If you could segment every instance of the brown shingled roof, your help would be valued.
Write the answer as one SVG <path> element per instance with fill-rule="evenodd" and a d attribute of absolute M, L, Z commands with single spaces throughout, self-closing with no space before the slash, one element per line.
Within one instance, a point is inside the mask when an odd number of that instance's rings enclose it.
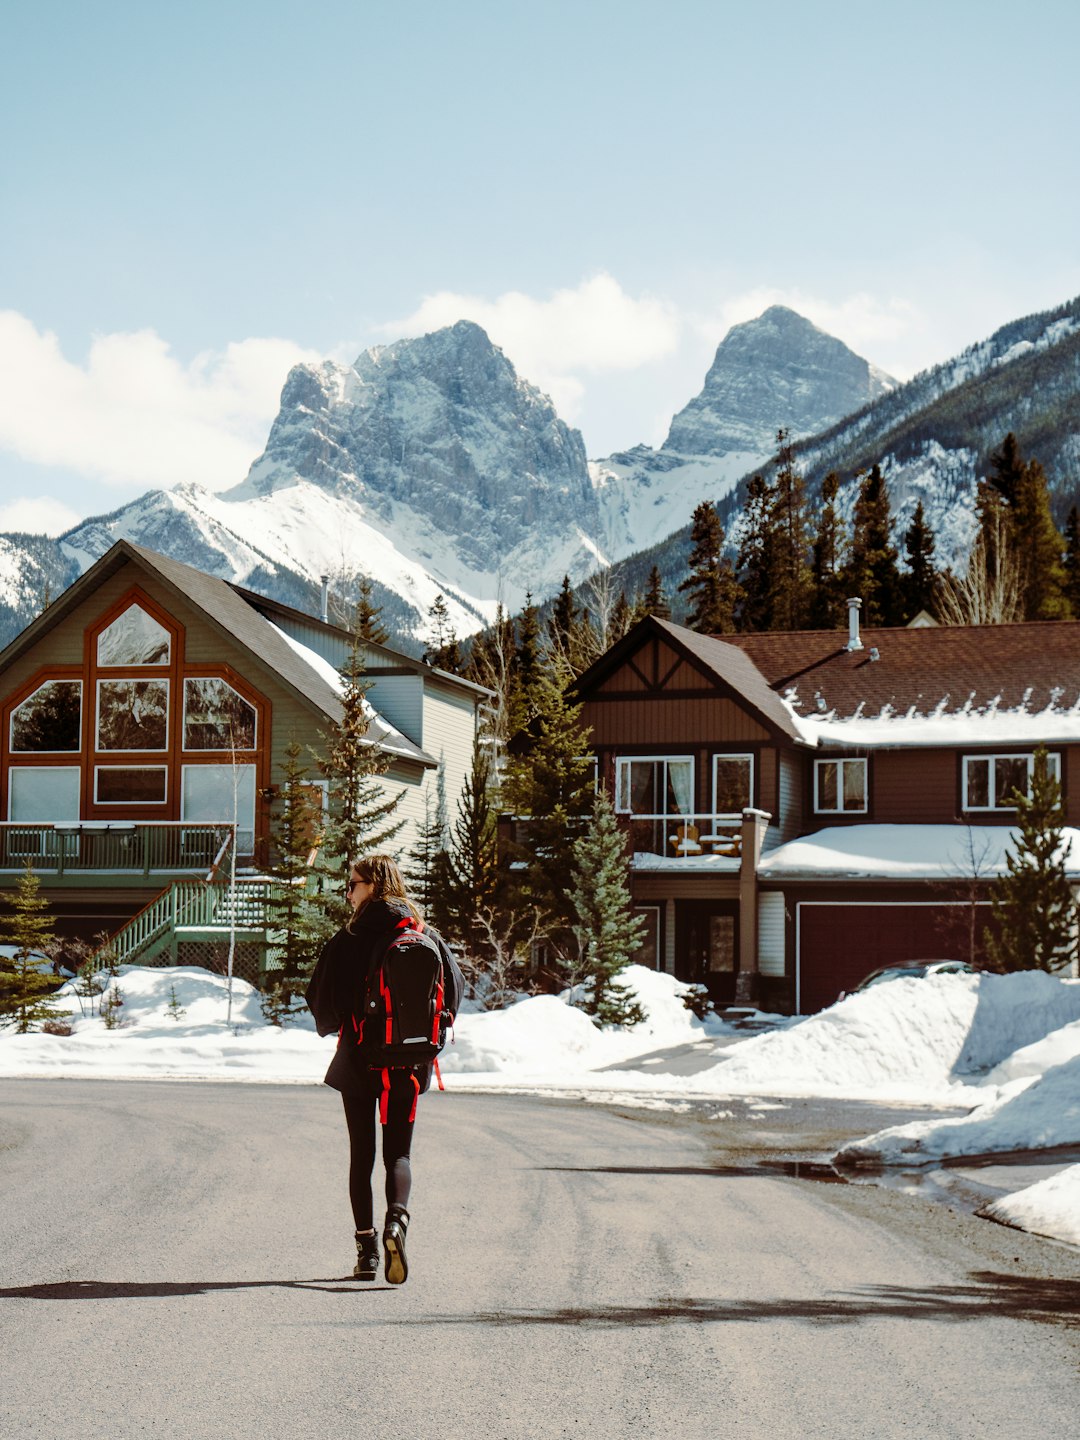
<path fill-rule="evenodd" d="M 834 710 L 839 719 L 851 717 L 862 706 L 864 715 L 873 716 L 889 705 L 897 712 L 929 713 L 944 702 L 943 712 L 959 711 L 967 704 L 980 709 L 996 699 L 1003 710 L 1022 705 L 1037 713 L 1052 703 L 1069 708 L 1080 696 L 1080 622 L 1038 622 L 1007 625 L 863 629 L 863 650 L 847 652 L 847 631 L 776 632 L 722 637 L 723 643 L 744 652 L 777 695 L 795 694 L 802 715 Z"/>

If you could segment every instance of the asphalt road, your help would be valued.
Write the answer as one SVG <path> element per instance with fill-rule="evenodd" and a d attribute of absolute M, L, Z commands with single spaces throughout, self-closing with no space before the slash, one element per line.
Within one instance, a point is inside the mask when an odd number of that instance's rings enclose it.
<path fill-rule="evenodd" d="M 1026 1440 L 1074 1433 L 1080 1392 L 1080 1254 L 903 1193 L 793 1178 L 767 1168 L 794 1147 L 817 1152 L 882 1120 L 847 1107 L 709 1107 L 677 1116 L 509 1096 L 428 1095 L 419 1114 L 409 1282 L 400 1288 L 354 1284 L 343 1125 L 336 1097 L 323 1088 L 23 1080 L 0 1085 L 1 1433 L 5 1440 L 165 1437 L 277 1440 L 470 1440 L 763 1437 L 840 1437 Z"/>

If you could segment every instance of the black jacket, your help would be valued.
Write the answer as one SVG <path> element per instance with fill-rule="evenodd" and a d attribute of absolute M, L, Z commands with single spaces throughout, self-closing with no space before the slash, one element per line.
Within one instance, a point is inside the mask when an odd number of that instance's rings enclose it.
<path fill-rule="evenodd" d="M 356 917 L 352 931 L 342 927 L 326 944 L 317 963 L 305 997 L 320 1036 L 341 1032 L 338 1047 L 323 1082 L 344 1093 L 356 1093 L 370 1080 L 370 1070 L 364 1059 L 364 1046 L 353 1043 L 351 1016 L 366 991 L 367 980 L 400 920 L 413 913 L 400 901 L 371 901 Z M 437 942 L 443 959 L 444 1007 L 456 1016 L 465 990 L 463 976 L 448 946 L 431 926 L 424 929 Z M 423 1092 L 430 1085 L 432 1066 L 415 1067 Z"/>

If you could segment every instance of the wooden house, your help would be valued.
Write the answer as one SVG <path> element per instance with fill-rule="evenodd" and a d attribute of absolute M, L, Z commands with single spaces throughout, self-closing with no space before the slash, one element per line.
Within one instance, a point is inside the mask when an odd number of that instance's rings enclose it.
<path fill-rule="evenodd" d="M 166 950 L 171 959 L 198 959 L 198 951 L 177 938 L 178 918 L 201 916 L 185 928 L 203 942 L 226 917 L 204 915 L 208 876 L 219 874 L 232 846 L 253 899 L 269 857 L 269 824 L 287 746 L 295 739 L 310 755 L 313 818 L 321 808 L 324 788 L 315 763 L 325 737 L 341 713 L 337 671 L 348 653 L 348 632 L 125 540 L 118 542 L 0 653 L 0 891 L 12 888 L 26 863 L 33 863 L 62 932 L 89 937 L 127 925 L 136 914 L 152 916 L 129 927 L 130 960 Z M 368 736 L 388 764 L 380 783 L 400 800 L 396 816 L 406 822 L 390 848 L 405 854 L 434 803 L 440 770 L 450 816 L 471 767 L 478 706 L 489 694 L 483 688 L 373 643 L 365 651 L 371 713 Z"/>
<path fill-rule="evenodd" d="M 987 885 L 1003 866 L 1015 810 L 1010 797 L 1029 783 L 1034 750 L 1043 743 L 1062 786 L 1067 827 L 1080 827 L 1080 623 L 859 630 L 857 600 L 848 630 L 709 637 L 654 617 L 643 620 L 589 669 L 575 687 L 593 736 L 599 773 L 628 832 L 634 901 L 649 926 L 641 958 L 686 980 L 706 984 L 715 999 L 803 1013 L 822 1008 L 876 967 L 906 958 L 977 958 L 988 913 Z M 1080 832 L 1073 846 L 1069 873 L 1080 882 Z"/>

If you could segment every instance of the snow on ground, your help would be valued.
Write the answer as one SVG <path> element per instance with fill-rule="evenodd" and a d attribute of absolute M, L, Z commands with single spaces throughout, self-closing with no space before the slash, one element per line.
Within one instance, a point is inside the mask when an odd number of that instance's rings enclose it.
<path fill-rule="evenodd" d="M 1038 1234 L 1080 1245 L 1080 1164 L 1076 1164 L 1023 1190 L 1001 1198 L 987 1206 L 984 1214 L 1003 1223 Z"/>
<path fill-rule="evenodd" d="M 841 1160 L 884 1165 L 934 1163 L 943 1157 L 1080 1145 L 1080 983 L 1033 972 L 1004 976 L 945 975 L 897 980 L 849 997 L 819 1014 L 794 1021 L 773 1017 L 773 1029 L 748 1038 L 719 1018 L 702 1023 L 682 1003 L 687 987 L 667 975 L 633 965 L 624 976 L 649 1018 L 634 1029 L 599 1029 L 563 995 L 522 999 L 503 1011 L 462 1013 L 441 1062 L 449 1089 L 553 1092 L 679 1109 L 689 1101 L 729 1096 L 823 1095 L 970 1108 L 961 1118 L 920 1120 L 871 1135 L 840 1152 Z M 256 990 L 235 979 L 231 1022 L 226 1023 L 226 980 L 201 968 L 121 967 L 115 982 L 122 998 L 112 1030 L 71 981 L 57 994 L 62 1008 L 70 1012 L 71 1035 L 0 1031 L 0 1076 L 221 1079 L 319 1084 L 333 1052 L 334 1038 L 319 1038 L 307 1012 L 283 1030 L 265 1022 Z M 994 1217 L 1064 1239 L 1074 1238 L 1056 1217 L 1060 1211 L 1080 1217 L 1080 1165 L 1014 1198 L 1018 1208 Z M 704 1059 L 719 1039 L 713 1063 L 691 1074 L 666 1073 L 655 1052 L 696 1046 Z"/>

